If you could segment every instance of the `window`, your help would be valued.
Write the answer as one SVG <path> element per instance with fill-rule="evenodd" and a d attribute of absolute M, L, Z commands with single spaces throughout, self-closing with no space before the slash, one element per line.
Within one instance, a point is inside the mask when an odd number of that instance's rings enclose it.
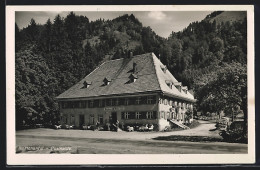
<path fill-rule="evenodd" d="M 80 104 L 80 108 L 86 108 L 86 102 L 85 101 L 81 101 Z"/>
<path fill-rule="evenodd" d="M 103 100 L 99 100 L 99 107 L 104 107 L 103 102 Z"/>
<path fill-rule="evenodd" d="M 94 108 L 99 107 L 99 100 L 94 100 L 94 106 L 92 107 L 96 107 Z"/>
<path fill-rule="evenodd" d="M 111 105 L 110 99 L 106 99 L 106 106 L 111 106 L 110 103 Z"/>
<path fill-rule="evenodd" d="M 79 102 L 75 101 L 73 103 L 73 108 L 79 108 Z"/>
<path fill-rule="evenodd" d="M 128 112 L 129 114 L 128 118 L 131 119 L 135 119 L 136 117 L 135 112 Z"/>
<path fill-rule="evenodd" d="M 111 79 L 106 77 L 105 77 L 103 81 L 104 83 L 104 85 L 109 85 L 109 84 L 111 81 Z"/>
<path fill-rule="evenodd" d="M 129 79 L 129 82 L 135 82 L 137 80 L 138 76 L 135 74 L 131 74 L 129 77 L 130 81 Z"/>
<path fill-rule="evenodd" d="M 73 102 L 68 102 L 68 108 L 73 108 Z"/>
<path fill-rule="evenodd" d="M 94 102 L 95 101 L 91 100 L 89 102 L 89 108 L 93 108 L 94 106 Z"/>
<path fill-rule="evenodd" d="M 68 108 L 68 103 L 66 102 L 62 102 L 62 107 L 64 108 Z"/>
<path fill-rule="evenodd" d="M 151 104 L 155 104 L 156 102 L 156 96 L 147 96 L 146 98 L 146 102 L 144 103 Z M 159 98 L 160 102 L 161 102 L 161 101 Z"/>
<path fill-rule="evenodd" d="M 186 105 L 187 104 L 183 103 L 183 108 L 186 109 Z"/>
<path fill-rule="evenodd" d="M 152 104 L 153 103 L 153 99 L 152 96 L 148 96 L 147 99 L 147 104 Z"/>
<path fill-rule="evenodd" d="M 157 111 L 154 111 L 153 114 L 153 119 L 156 119 L 157 117 Z"/>
<path fill-rule="evenodd" d="M 119 104 L 119 99 L 117 99 L 119 98 L 115 99 L 115 105 L 118 106 Z"/>
<path fill-rule="evenodd" d="M 182 89 L 183 90 L 185 94 L 187 94 L 188 88 L 187 86 L 183 86 Z"/>
<path fill-rule="evenodd" d="M 165 116 L 165 112 L 163 111 L 161 111 L 161 118 L 164 118 Z"/>
<path fill-rule="evenodd" d="M 83 82 L 84 88 L 88 88 L 92 83 L 93 82 L 85 81 Z"/>
<path fill-rule="evenodd" d="M 166 119 L 170 119 L 170 112 L 167 112 L 166 117 Z"/>
<path fill-rule="evenodd" d="M 124 105 L 125 103 L 125 99 L 123 98 L 119 98 L 119 105 Z"/>
<path fill-rule="evenodd" d="M 171 100 L 169 100 L 169 105 L 172 106 L 173 101 Z"/>
<path fill-rule="evenodd" d="M 98 120 L 100 124 L 103 124 L 103 115 L 99 115 L 99 119 Z"/>
<path fill-rule="evenodd" d="M 170 89 L 172 89 L 173 82 L 170 80 L 165 80 L 165 82 Z"/>
<path fill-rule="evenodd" d="M 153 119 L 153 112 L 147 112 L 147 119 Z"/>
<path fill-rule="evenodd" d="M 101 103 L 102 103 L 102 107 L 105 107 L 106 105 L 106 100 L 104 98 Z"/>
<path fill-rule="evenodd" d="M 181 88 L 182 84 L 181 82 L 174 82 L 175 87 L 181 92 Z"/>
<path fill-rule="evenodd" d="M 161 104 L 163 104 L 163 99 L 161 97 L 159 100 L 160 105 Z"/>
<path fill-rule="evenodd" d="M 60 107 L 63 108 L 64 108 L 64 102 L 60 102 Z"/>
<path fill-rule="evenodd" d="M 127 98 L 125 98 L 125 105 L 129 105 L 129 99 Z"/>
<path fill-rule="evenodd" d="M 129 119 L 129 115 L 131 115 L 127 112 L 125 112 L 125 119 Z"/>
<path fill-rule="evenodd" d="M 167 69 L 168 68 L 164 65 L 162 65 L 160 66 L 163 72 L 166 73 Z"/>
<path fill-rule="evenodd" d="M 114 99 L 110 99 L 109 102 L 110 102 L 110 106 L 114 106 L 115 104 L 115 100 Z"/>
<path fill-rule="evenodd" d="M 90 125 L 94 125 L 94 115 L 92 113 L 90 116 L 89 123 Z"/>
<path fill-rule="evenodd" d="M 137 100 L 133 97 L 129 98 L 128 99 L 128 105 L 134 105 L 136 101 L 134 100 Z"/>
<path fill-rule="evenodd" d="M 136 97 L 135 104 L 139 105 L 140 103 L 141 105 L 141 97 Z"/>
<path fill-rule="evenodd" d="M 74 125 L 75 123 L 75 118 L 76 117 L 72 116 L 70 118 L 70 124 Z"/>
<path fill-rule="evenodd" d="M 62 118 L 63 123 L 67 124 L 68 122 L 67 123 L 68 119 L 67 121 L 67 115 L 63 115 Z"/>
<path fill-rule="evenodd" d="M 164 99 L 164 105 L 168 105 L 168 99 Z"/>
<path fill-rule="evenodd" d="M 142 115 L 138 112 L 136 112 L 136 119 L 140 119 L 140 115 Z"/>

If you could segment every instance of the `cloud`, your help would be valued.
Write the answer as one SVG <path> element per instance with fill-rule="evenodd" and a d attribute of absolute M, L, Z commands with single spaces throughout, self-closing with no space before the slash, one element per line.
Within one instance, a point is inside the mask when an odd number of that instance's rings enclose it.
<path fill-rule="evenodd" d="M 166 18 L 166 14 L 160 11 L 153 11 L 148 13 L 148 17 L 153 18 L 151 19 L 162 20 Z"/>

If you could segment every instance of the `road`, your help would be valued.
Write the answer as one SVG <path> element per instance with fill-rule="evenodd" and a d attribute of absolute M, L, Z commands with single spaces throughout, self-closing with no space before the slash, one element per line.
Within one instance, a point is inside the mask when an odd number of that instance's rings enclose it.
<path fill-rule="evenodd" d="M 247 144 L 230 143 L 220 142 L 197 142 L 175 141 L 167 141 L 153 140 L 153 138 L 160 136 L 180 135 L 191 136 L 195 135 L 198 136 L 206 136 L 219 137 L 216 132 L 209 130 L 214 128 L 214 124 L 207 122 L 201 122 L 202 124 L 198 127 L 193 129 L 180 131 L 168 132 L 118 132 L 96 131 L 70 130 L 35 129 L 19 131 L 17 131 L 16 138 L 16 146 L 70 146 L 76 150 L 76 153 L 83 154 L 224 154 L 247 153 Z"/>

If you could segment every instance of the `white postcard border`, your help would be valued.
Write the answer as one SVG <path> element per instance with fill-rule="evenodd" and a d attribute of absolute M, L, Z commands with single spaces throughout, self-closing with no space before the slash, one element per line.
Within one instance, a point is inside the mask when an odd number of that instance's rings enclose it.
<path fill-rule="evenodd" d="M 253 5 L 127 5 L 102 6 L 96 5 L 83 5 L 61 6 L 57 5 L 53 6 L 41 6 L 6 6 L 6 101 L 7 111 L 6 115 L 7 131 L 7 165 L 76 165 L 117 164 L 182 164 L 240 164 L 255 163 L 255 88 L 254 84 L 255 80 L 254 67 L 254 9 Z M 14 37 L 15 29 L 15 11 L 215 11 L 213 10 L 242 11 L 247 11 L 248 35 L 248 87 L 248 154 L 148 154 L 82 154 L 69 155 L 37 154 L 15 154 L 15 140 L 16 142 L 15 133 L 15 49 L 15 41 Z"/>

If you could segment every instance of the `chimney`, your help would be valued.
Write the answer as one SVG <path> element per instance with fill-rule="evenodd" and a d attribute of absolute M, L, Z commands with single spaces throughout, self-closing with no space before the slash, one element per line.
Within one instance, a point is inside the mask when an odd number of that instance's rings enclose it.
<path fill-rule="evenodd" d="M 137 65 L 134 61 L 133 66 L 133 73 L 136 73 L 137 69 Z"/>

